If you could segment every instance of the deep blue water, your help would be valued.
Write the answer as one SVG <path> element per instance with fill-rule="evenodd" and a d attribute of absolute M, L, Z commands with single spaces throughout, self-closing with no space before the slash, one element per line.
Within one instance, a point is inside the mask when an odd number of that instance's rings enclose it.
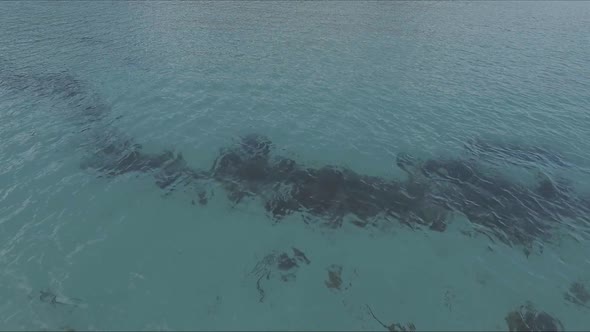
<path fill-rule="evenodd" d="M 447 329 L 507 330 L 506 314 L 528 303 L 558 319 L 568 331 L 590 328 L 590 299 L 572 293 L 572 284 L 590 290 L 589 230 L 590 186 L 590 2 L 362 2 L 213 1 L 209 2 L 17 2 L 0 3 L 0 299 L 0 330 L 76 329 L 241 329 L 386 330 L 368 313 L 367 304 L 386 325 L 413 323 L 418 330 Z M 333 165 L 375 177 L 405 181 L 409 176 L 395 164 L 402 153 L 421 159 L 469 158 L 515 185 L 533 188 L 540 178 L 567 185 L 568 202 L 549 232 L 525 244 L 477 234 L 482 222 L 460 209 L 451 209 L 444 232 L 409 227 L 398 219 L 375 217 L 375 225 L 359 228 L 346 220 L 340 228 L 324 227 L 319 215 L 303 220 L 299 210 L 278 222 L 265 209 L 266 192 L 241 183 L 239 189 L 255 193 L 238 202 L 232 201 L 227 179 L 209 178 L 170 190 L 156 185 L 158 170 L 128 172 L 111 178 L 90 166 L 113 161 L 96 152 L 113 142 L 131 142 L 142 145 L 143 153 L 154 155 L 166 150 L 181 154 L 189 169 L 208 171 L 221 150 L 251 132 L 272 141 L 274 155 L 285 156 L 310 169 Z M 275 267 L 255 268 L 260 261 L 283 252 L 293 256 L 293 246 L 310 259 L 285 272 Z M 487 190 L 489 201 L 501 199 L 503 190 Z M 328 287 L 338 273 L 342 282 L 339 288 Z M 541 210 L 529 209 L 525 217 L 537 218 Z M 435 181 L 421 174 L 419 181 Z M 510 208 L 493 211 L 501 216 Z M 514 195 L 514 202 L 527 197 Z"/>

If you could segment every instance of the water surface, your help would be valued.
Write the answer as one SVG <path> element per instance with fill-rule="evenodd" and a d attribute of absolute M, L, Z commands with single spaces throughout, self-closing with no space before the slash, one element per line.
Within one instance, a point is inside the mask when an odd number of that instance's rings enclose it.
<path fill-rule="evenodd" d="M 109 178 L 83 166 L 107 142 L 133 141 L 154 155 L 168 149 L 181 154 L 191 169 L 208 170 L 221 150 L 248 133 L 263 135 L 273 141 L 274 152 L 308 167 L 335 165 L 363 174 L 389 179 L 404 179 L 408 176 L 395 163 L 400 152 L 424 159 L 465 156 L 465 145 L 475 139 L 514 152 L 505 154 L 491 148 L 475 156 L 517 183 L 532 183 L 540 173 L 553 179 L 569 179 L 578 198 L 589 197 L 590 169 L 590 4 L 583 2 L 177 2 L 5 2 L 0 5 L 0 177 L 0 328 L 5 330 L 58 329 L 264 329 L 375 330 L 383 328 L 367 311 L 367 304 L 383 323 L 413 323 L 417 329 L 507 330 L 505 315 L 527 302 L 559 319 L 569 331 L 589 328 L 588 309 L 563 297 L 574 281 L 590 287 L 590 270 L 587 217 L 565 219 L 548 240 L 536 239 L 532 254 L 487 236 L 465 236 L 478 225 L 458 212 L 445 232 L 415 230 L 394 221 L 383 227 L 360 228 L 348 222 L 337 230 L 303 222 L 300 213 L 293 213 L 277 224 L 256 197 L 233 204 L 219 181 L 206 181 L 171 193 L 158 187 L 151 172 L 132 172 Z M 293 254 L 292 246 L 304 252 L 310 264 L 300 262 L 293 280 L 283 281 L 277 271 L 267 280 L 249 272 L 272 251 Z M 41 301 L 39 292 L 49 290 L 68 303 L 80 298 L 82 306 Z M 326 287 L 338 265 L 341 270 L 341 289 Z M 535 159 L 535 147 L 559 159 Z M 198 202 L 201 191 L 207 192 L 207 205 Z M 265 294 L 260 302 L 259 282 Z"/>

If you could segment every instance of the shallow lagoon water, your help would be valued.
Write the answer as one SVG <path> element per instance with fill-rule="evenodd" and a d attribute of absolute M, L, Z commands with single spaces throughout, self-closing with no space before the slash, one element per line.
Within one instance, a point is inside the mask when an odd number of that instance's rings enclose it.
<path fill-rule="evenodd" d="M 477 227 L 458 214 L 445 232 L 412 229 L 400 224 L 361 229 L 347 222 L 338 230 L 305 223 L 297 212 L 276 223 L 254 197 L 234 204 L 215 180 L 198 185 L 209 195 L 207 205 L 200 205 L 197 193 L 189 190 L 165 191 L 156 186 L 152 174 L 133 172 L 110 178 L 81 166 L 105 139 L 131 139 L 153 154 L 168 149 L 181 153 L 190 167 L 208 170 L 222 148 L 232 144 L 239 136 L 254 132 L 272 139 L 276 153 L 313 167 L 340 165 L 361 174 L 400 179 L 407 175 L 396 166 L 396 156 L 403 151 L 424 159 L 460 155 L 474 138 L 499 145 L 538 146 L 562 156 L 568 165 L 528 161 L 525 167 L 504 155 L 486 154 L 508 178 L 527 183 L 538 172 L 571 180 L 581 197 L 590 193 L 590 77 L 589 44 L 590 6 L 584 2 L 217 2 L 9 2 L 1 4 L 0 19 L 0 281 L 2 329 L 241 329 L 382 330 L 368 312 L 367 304 L 383 323 L 415 324 L 417 330 L 446 329 L 508 330 L 504 316 L 527 302 L 559 319 L 567 330 L 583 330 L 590 326 L 588 308 L 566 300 L 564 294 L 576 280 L 590 288 L 590 268 L 587 220 L 568 220 L 549 241 L 534 243 L 543 250 L 526 256 L 521 248 L 482 236 L 468 237 L 464 232 Z M 283 282 L 276 270 L 268 280 L 250 272 L 272 251 L 292 254 L 292 246 L 304 252 L 310 263 L 300 263 L 293 280 Z M 49 290 L 68 303 L 80 298 L 80 306 L 42 302 L 39 291 Z M 341 289 L 327 288 L 334 265 L 341 267 Z M 258 284 L 265 290 L 262 303 Z"/>

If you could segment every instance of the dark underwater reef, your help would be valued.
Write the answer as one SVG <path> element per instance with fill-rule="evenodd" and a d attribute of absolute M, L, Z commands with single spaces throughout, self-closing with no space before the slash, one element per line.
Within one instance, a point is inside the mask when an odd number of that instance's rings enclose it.
<path fill-rule="evenodd" d="M 224 188 L 229 199 L 236 204 L 249 197 L 259 199 L 270 216 L 277 222 L 294 213 L 303 213 L 305 222 L 315 222 L 327 227 L 340 228 L 346 220 L 361 228 L 397 221 L 413 228 L 427 228 L 434 231 L 445 231 L 453 213 L 462 213 L 482 232 L 507 244 L 520 245 L 529 251 L 535 240 L 549 241 L 555 229 L 569 220 L 579 220 L 586 223 L 590 205 L 588 199 L 581 198 L 566 180 L 556 181 L 547 176 L 539 176 L 535 184 L 531 186 L 515 183 L 500 173 L 473 158 L 437 159 L 420 160 L 407 154 L 399 153 L 396 165 L 408 173 L 407 179 L 385 178 L 360 174 L 347 168 L 331 165 L 320 167 L 309 167 L 295 160 L 274 154 L 273 144 L 266 136 L 250 134 L 242 137 L 233 145 L 222 149 L 211 168 L 207 170 L 196 170 L 187 165 L 181 154 L 176 154 L 170 151 L 159 154 L 143 153 L 141 147 L 128 141 L 112 143 L 97 151 L 93 163 L 86 163 L 85 167 L 97 169 L 104 175 L 113 176 L 131 172 L 153 172 L 157 184 L 163 189 L 171 190 L 176 186 L 202 180 L 214 180 Z"/>
<path fill-rule="evenodd" d="M 15 71 L 4 61 L 0 61 L 0 89 L 20 93 L 24 93 L 43 99 L 67 102 L 68 108 L 62 110 L 61 115 L 74 121 L 81 121 L 85 124 L 90 123 L 104 119 L 109 114 L 111 109 L 109 105 L 103 102 L 98 95 L 90 92 L 91 90 L 86 83 L 67 72 L 30 73 L 21 71 Z"/>
<path fill-rule="evenodd" d="M 566 220 L 578 220 L 587 225 L 587 215 L 590 207 L 588 199 L 580 196 L 565 179 L 553 179 L 539 172 L 535 184 L 528 186 L 514 182 L 493 168 L 486 167 L 478 161 L 473 159 L 434 159 L 422 161 L 415 160 L 407 155 L 400 155 L 398 159 L 398 165 L 409 173 L 411 178 L 421 178 L 429 181 L 432 192 L 440 203 L 450 210 L 462 213 L 473 223 L 483 226 L 497 238 L 507 243 L 529 244 L 536 239 L 549 240 L 552 231 L 561 224 L 567 224 Z"/>
<path fill-rule="evenodd" d="M 361 228 L 394 222 L 399 222 L 412 228 L 427 228 L 434 231 L 445 231 L 453 214 L 460 213 L 476 226 L 476 231 L 508 244 L 522 245 L 528 251 L 536 240 L 549 241 L 558 226 L 566 226 L 587 232 L 590 207 L 590 199 L 579 194 L 568 181 L 540 174 L 532 186 L 516 183 L 493 167 L 488 167 L 486 156 L 494 154 L 509 162 L 551 163 L 564 167 L 570 165 L 560 154 L 545 148 L 513 143 L 504 143 L 475 139 L 466 143 L 467 156 L 459 158 L 434 158 L 422 160 L 404 153 L 398 154 L 396 164 L 408 174 L 406 179 L 387 178 L 360 174 L 350 169 L 334 165 L 312 168 L 299 161 L 275 154 L 272 142 L 262 135 L 250 134 L 239 138 L 233 145 L 223 148 L 210 169 L 197 169 L 187 164 L 182 154 L 171 151 L 148 153 L 123 132 L 118 131 L 104 120 L 109 118 L 110 107 L 84 83 L 66 72 L 29 75 L 12 71 L 7 66 L 1 66 L 0 88 L 65 101 L 69 109 L 63 112 L 82 126 L 91 139 L 86 149 L 90 151 L 90 157 L 82 162 L 82 168 L 96 170 L 102 176 L 111 177 L 134 172 L 153 174 L 159 187 L 169 192 L 182 185 L 188 186 L 203 181 L 215 181 L 223 187 L 229 199 L 236 204 L 247 198 L 257 198 L 277 223 L 290 214 L 301 213 L 307 221 L 338 229 L 347 221 Z M 206 202 L 205 192 L 199 192 L 198 202 Z"/>
<path fill-rule="evenodd" d="M 196 171 L 189 167 L 181 154 L 171 151 L 167 151 L 157 154 L 153 154 L 145 153 L 142 146 L 130 140 L 117 141 L 115 140 L 99 146 L 94 152 L 92 156 L 84 161 L 81 165 L 82 169 L 93 169 L 99 172 L 103 177 L 112 177 L 128 173 L 137 172 L 152 172 L 156 180 L 156 184 L 163 189 L 169 188 L 175 183 L 181 181 L 189 181 L 202 179 L 207 177 L 207 173 Z"/>

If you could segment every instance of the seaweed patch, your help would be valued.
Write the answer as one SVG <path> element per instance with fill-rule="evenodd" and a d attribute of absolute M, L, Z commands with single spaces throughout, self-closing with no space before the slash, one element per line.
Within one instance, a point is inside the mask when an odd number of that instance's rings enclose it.
<path fill-rule="evenodd" d="M 1 72 L 0 79 L 0 87 L 11 91 L 31 94 L 43 98 L 58 98 L 72 106 L 69 111 L 74 112 L 66 114 L 66 117 L 77 121 L 82 120 L 82 124 L 87 124 L 102 120 L 110 113 L 111 109 L 108 105 L 102 102 L 99 96 L 90 92 L 90 87 L 81 80 L 66 71 L 62 72 L 48 73 L 41 74 L 22 72 L 14 72 L 9 65 L 4 68 L 0 67 Z"/>
<path fill-rule="evenodd" d="M 263 200 L 265 209 L 276 222 L 288 215 L 297 212 L 310 216 L 330 228 L 341 228 L 346 216 L 351 216 L 351 224 L 363 228 L 382 222 L 386 222 L 390 216 L 413 229 L 424 227 L 433 231 L 444 232 L 448 226 L 450 212 L 460 212 L 473 223 L 483 226 L 496 238 L 508 244 L 522 245 L 525 251 L 532 252 L 535 239 L 549 240 L 552 232 L 562 221 L 563 217 L 583 219 L 588 207 L 562 179 L 555 181 L 543 176 L 538 177 L 538 184 L 530 188 L 514 182 L 474 160 L 466 159 L 429 159 L 423 161 L 407 154 L 399 153 L 396 164 L 408 173 L 408 180 L 402 181 L 358 174 L 350 169 L 329 165 L 318 168 L 306 167 L 291 159 L 272 155 L 272 144 L 268 138 L 258 135 L 249 135 L 243 138 L 244 142 L 222 150 L 213 169 L 213 177 L 225 184 L 230 196 L 244 191 Z"/>
<path fill-rule="evenodd" d="M 582 282 L 576 281 L 571 284 L 567 292 L 564 293 L 564 298 L 568 301 L 577 305 L 585 307 L 590 308 L 588 304 L 590 301 L 590 292 Z"/>
<path fill-rule="evenodd" d="M 521 245 L 530 252 L 535 239 L 549 240 L 552 232 L 562 221 L 564 217 L 583 219 L 588 208 L 563 181 L 553 182 L 542 176 L 538 176 L 539 184 L 530 188 L 510 181 L 494 170 L 485 167 L 474 160 L 450 159 L 433 159 L 421 161 L 412 158 L 412 165 L 404 164 L 403 168 L 415 176 L 419 175 L 433 181 L 432 190 L 442 203 L 451 209 L 463 213 L 471 222 L 483 226 L 504 243 Z"/>
<path fill-rule="evenodd" d="M 64 306 L 79 307 L 84 307 L 86 306 L 81 299 L 75 298 L 70 298 L 56 293 L 48 289 L 46 290 L 39 291 L 39 299 L 41 302 L 49 304 L 55 306 L 60 305 Z"/>
<path fill-rule="evenodd" d="M 365 228 L 394 220 L 415 230 L 422 228 L 438 232 L 446 231 L 452 213 L 462 213 L 472 223 L 483 227 L 476 231 L 493 237 L 509 245 L 520 245 L 528 256 L 533 251 L 535 240 L 549 241 L 554 229 L 563 223 L 563 218 L 586 220 L 586 212 L 590 211 L 587 202 L 577 196 L 569 184 L 561 179 L 555 180 L 543 175 L 537 177 L 538 183 L 530 187 L 515 183 L 493 170 L 472 159 L 432 159 L 422 160 L 403 153 L 399 154 L 396 161 L 398 167 L 408 173 L 406 181 L 359 174 L 347 168 L 330 165 L 317 168 L 305 166 L 292 159 L 274 155 L 274 144 L 264 135 L 250 134 L 239 138 L 236 143 L 221 150 L 212 167 L 207 171 L 199 171 L 188 166 L 181 154 L 168 151 L 158 154 L 145 154 L 139 145 L 127 140 L 110 144 L 97 152 L 95 162 L 86 165 L 97 169 L 109 177 L 132 172 L 152 172 L 159 187 L 171 191 L 179 184 L 188 185 L 196 181 L 213 180 L 220 184 L 233 204 L 240 204 L 246 197 L 261 201 L 269 216 L 276 222 L 294 213 L 300 213 L 307 224 L 313 222 L 332 229 L 338 229 L 348 220 L 356 227 Z M 206 204 L 206 199 L 200 191 L 196 200 L 202 205 Z"/>
<path fill-rule="evenodd" d="M 508 326 L 509 331 L 564 331 L 564 328 L 561 322 L 547 313 L 542 311 L 538 311 L 529 301 L 526 304 L 521 306 L 516 310 L 510 312 L 506 315 L 505 320 Z"/>
<path fill-rule="evenodd" d="M 374 320 L 376 321 L 389 332 L 415 332 L 416 330 L 414 323 L 408 323 L 405 325 L 403 325 L 399 323 L 392 323 L 388 325 L 384 324 L 380 319 L 376 317 L 369 305 L 365 305 L 368 311 Z"/>
<path fill-rule="evenodd" d="M 342 227 L 346 216 L 350 216 L 353 224 L 359 227 L 375 225 L 380 217 L 399 216 L 408 224 L 420 224 L 442 232 L 446 227 L 446 213 L 444 207 L 427 197 L 426 184 L 403 182 L 358 174 L 350 169 L 330 165 L 318 168 L 306 167 L 289 158 L 277 156 L 271 156 L 272 146 L 268 138 L 258 135 L 249 135 L 243 138 L 244 142 L 222 150 L 212 169 L 212 176 L 224 185 L 229 197 L 241 197 L 244 192 L 261 199 L 267 212 L 277 222 L 286 216 L 298 212 L 315 218 L 306 220 L 321 221 L 322 225 L 334 229 Z"/>
<path fill-rule="evenodd" d="M 272 251 L 256 264 L 249 274 L 256 277 L 256 287 L 259 294 L 259 302 L 263 302 L 266 296 L 266 292 L 264 286 L 265 280 L 271 280 L 271 278 L 275 278 L 283 282 L 291 282 L 296 280 L 296 274 L 300 267 L 304 265 L 309 265 L 310 261 L 302 251 L 293 247 L 292 250 L 293 254 L 291 255 L 285 252 Z"/>
<path fill-rule="evenodd" d="M 341 290 L 342 282 L 342 266 L 336 265 L 331 265 L 328 269 L 328 279 L 324 282 L 327 288 L 335 290 Z"/>
<path fill-rule="evenodd" d="M 207 205 L 208 201 L 207 193 L 204 191 L 200 191 L 198 194 L 198 201 L 201 206 Z"/>

